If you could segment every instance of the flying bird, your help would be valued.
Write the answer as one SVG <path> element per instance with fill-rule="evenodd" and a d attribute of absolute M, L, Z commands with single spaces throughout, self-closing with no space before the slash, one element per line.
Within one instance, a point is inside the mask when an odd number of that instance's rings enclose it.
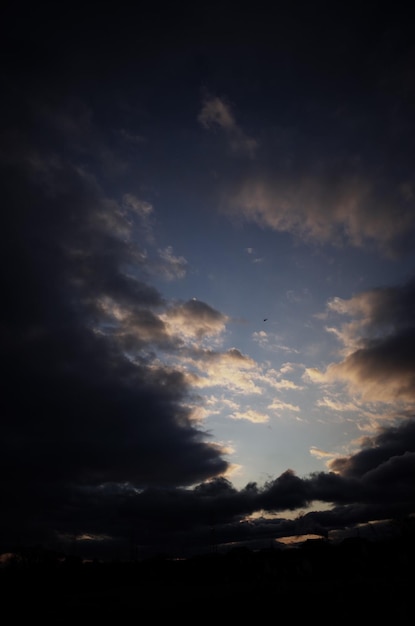
<path fill-rule="evenodd" d="M 264 318 L 264 320 L 262 321 L 266 322 L 268 318 Z"/>

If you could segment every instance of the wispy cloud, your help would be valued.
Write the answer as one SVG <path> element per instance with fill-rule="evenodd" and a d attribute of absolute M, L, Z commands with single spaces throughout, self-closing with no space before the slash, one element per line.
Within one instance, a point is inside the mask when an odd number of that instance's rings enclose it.
<path fill-rule="evenodd" d="M 232 152 L 237 155 L 253 158 L 258 148 L 258 142 L 254 139 L 245 134 L 245 133 L 236 122 L 230 106 L 225 99 L 218 97 L 210 96 L 205 99 L 201 112 L 198 117 L 198 119 L 202 126 L 208 130 L 213 130 L 218 127 L 226 134 L 229 146 Z"/>
<path fill-rule="evenodd" d="M 246 420 L 253 423 L 262 424 L 269 422 L 269 415 L 265 414 L 253 409 L 248 409 L 242 412 L 237 411 L 232 413 L 230 416 L 231 419 L 238 420 Z"/>
<path fill-rule="evenodd" d="M 281 412 L 287 411 L 300 412 L 300 407 L 296 405 L 294 405 L 290 403 L 277 400 L 275 400 L 270 404 L 268 406 L 269 409 L 274 411 L 279 415 L 281 415 Z"/>
<path fill-rule="evenodd" d="M 348 245 L 358 248 L 372 245 L 377 247 L 387 255 L 395 255 L 402 252 L 402 243 L 408 240 L 408 233 L 414 233 L 415 223 L 412 201 L 397 189 L 386 196 L 379 191 L 375 181 L 360 174 L 340 175 L 332 174 L 328 165 L 319 176 L 311 175 L 294 178 L 285 178 L 277 172 L 271 179 L 255 177 L 244 181 L 238 188 L 228 195 L 228 208 L 231 213 L 276 231 L 289 233 L 308 242 L 327 243 L 336 246 Z"/>

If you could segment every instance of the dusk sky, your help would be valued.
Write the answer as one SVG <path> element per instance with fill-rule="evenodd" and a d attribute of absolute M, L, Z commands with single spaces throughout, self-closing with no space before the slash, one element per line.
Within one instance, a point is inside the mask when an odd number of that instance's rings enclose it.
<path fill-rule="evenodd" d="M 126 556 L 132 539 L 141 555 L 161 551 L 183 553 L 207 548 L 214 532 L 217 544 L 259 539 L 269 541 L 302 532 L 326 535 L 378 520 L 401 519 L 415 512 L 415 48 L 412 22 L 398 3 L 382 13 L 377 5 L 283 3 L 272 12 L 255 6 L 185 3 L 145 7 L 116 3 L 111 7 L 72 3 L 9 5 L 2 18 L 1 187 L 2 200 L 0 329 L 2 361 L 0 488 L 0 554 L 20 545 L 34 545 L 105 558 Z"/>

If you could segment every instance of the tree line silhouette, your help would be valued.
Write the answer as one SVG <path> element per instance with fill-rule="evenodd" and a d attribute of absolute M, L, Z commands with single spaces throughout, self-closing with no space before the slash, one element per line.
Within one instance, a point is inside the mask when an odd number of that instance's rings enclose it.
<path fill-rule="evenodd" d="M 291 606 L 296 615 L 306 617 L 307 610 L 316 603 L 316 598 L 325 605 L 332 603 L 342 607 L 340 623 L 349 623 L 357 609 L 371 619 L 376 615 L 384 619 L 388 616 L 398 625 L 414 615 L 412 598 L 414 587 L 415 528 L 412 520 L 398 535 L 384 539 L 372 539 L 356 536 L 334 543 L 323 538 L 308 540 L 296 547 L 287 548 L 274 543 L 267 548 L 253 550 L 245 546 L 232 547 L 223 552 L 212 550 L 208 553 L 180 559 L 163 554 L 147 558 L 105 562 L 93 561 L 84 562 L 80 557 L 44 550 L 40 547 L 23 550 L 0 571 L 0 593 L 18 608 L 43 613 L 63 610 L 99 614 L 132 610 L 136 606 L 190 608 L 201 607 L 213 615 L 219 601 L 244 615 L 242 607 L 248 599 L 259 610 L 275 603 L 279 606 Z"/>

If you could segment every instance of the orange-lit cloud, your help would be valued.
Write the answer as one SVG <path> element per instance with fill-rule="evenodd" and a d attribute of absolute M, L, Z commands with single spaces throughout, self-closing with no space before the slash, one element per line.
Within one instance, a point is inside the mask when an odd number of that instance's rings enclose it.
<path fill-rule="evenodd" d="M 205 303 L 195 299 L 192 299 L 183 303 L 173 304 L 162 317 L 169 331 L 175 334 L 179 334 L 189 339 L 193 338 L 199 340 L 205 337 L 211 338 L 219 335 L 224 332 L 228 318 Z"/>
<path fill-rule="evenodd" d="M 404 194 L 396 190 L 397 197 L 386 198 L 378 197 L 375 184 L 368 179 L 356 174 L 332 175 L 328 167 L 323 167 L 320 175 L 301 175 L 297 178 L 287 179 L 279 177 L 278 172 L 272 179 L 255 177 L 244 181 L 237 190 L 228 195 L 228 209 L 232 214 L 277 231 L 290 233 L 306 241 L 331 244 L 340 246 L 346 244 L 356 247 L 375 245 L 387 254 L 397 253 L 395 241 L 405 236 L 408 230 L 413 230 L 415 221 L 412 204 L 405 199 Z"/>
<path fill-rule="evenodd" d="M 390 403 L 413 406 L 415 402 L 415 359 L 412 347 L 415 333 L 415 281 L 410 281 L 404 285 L 393 288 L 378 288 L 355 296 L 347 300 L 336 298 L 329 301 L 327 311 L 331 314 L 352 317 L 352 321 L 329 327 L 328 331 L 335 334 L 340 344 L 339 356 L 341 360 L 331 363 L 324 369 L 308 368 L 305 375 L 313 382 L 326 385 L 340 382 L 347 386 L 350 393 L 365 401 Z"/>
<path fill-rule="evenodd" d="M 263 424 L 269 422 L 269 415 L 263 413 L 253 409 L 249 408 L 244 411 L 236 411 L 230 415 L 231 419 L 238 420 L 246 420 L 253 423 L 259 424 Z"/>
<path fill-rule="evenodd" d="M 281 414 L 281 411 L 287 411 L 300 412 L 300 407 L 296 405 L 289 403 L 277 400 L 275 400 L 270 404 L 268 406 L 269 409 L 275 412 L 279 415 Z"/>

